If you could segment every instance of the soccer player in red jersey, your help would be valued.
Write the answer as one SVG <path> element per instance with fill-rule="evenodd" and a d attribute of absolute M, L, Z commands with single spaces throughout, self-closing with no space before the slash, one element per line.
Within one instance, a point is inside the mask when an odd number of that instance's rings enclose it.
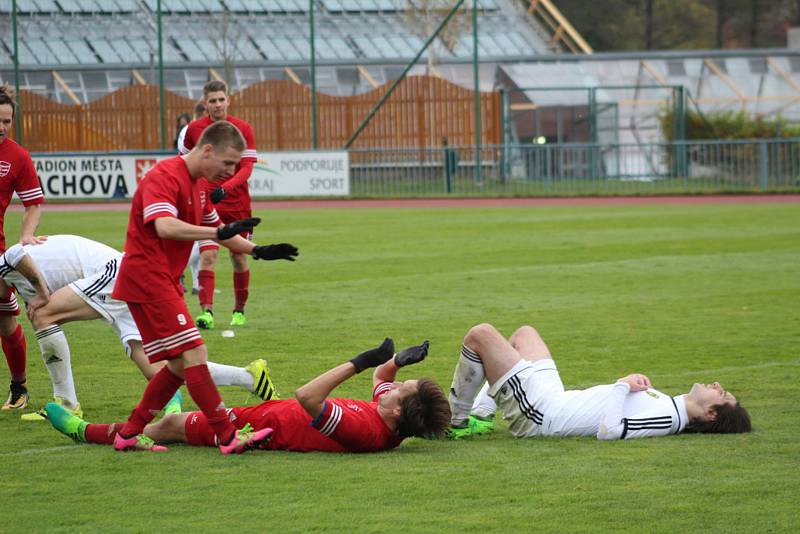
<path fill-rule="evenodd" d="M 22 222 L 19 243 L 24 244 L 39 244 L 43 242 L 34 235 L 40 219 L 40 206 L 45 200 L 30 154 L 9 137 L 15 115 L 16 107 L 13 91 L 6 85 L 0 85 L 0 252 L 5 252 L 4 216 L 14 192 L 19 196 L 25 208 Z M 12 289 L 0 281 L 0 341 L 10 370 L 11 380 L 9 397 L 2 406 L 2 410 L 21 409 L 27 405 L 28 397 L 26 382 L 26 343 L 24 335 L 16 317 L 19 313 L 19 307 Z"/>
<path fill-rule="evenodd" d="M 319 376 L 297 390 L 296 399 L 267 401 L 255 406 L 234 408 L 228 411 L 230 421 L 238 427 L 269 428 L 273 430 L 271 439 L 260 448 L 272 450 L 339 452 L 375 452 L 395 448 L 408 436 L 431 438 L 443 435 L 448 426 L 450 411 L 444 391 L 428 378 L 393 382 L 400 367 L 422 361 L 428 353 L 428 342 L 408 348 L 393 356 L 394 343 L 387 338 L 381 346 L 367 351 Z M 205 416 L 199 412 L 168 415 L 159 422 L 147 426 L 144 433 L 157 442 L 183 442 L 198 446 L 216 446 L 214 433 Z M 79 442 L 110 444 L 121 425 L 88 424 L 55 403 L 46 406 L 50 421 L 56 429 Z M 374 366 L 372 401 L 327 397 L 337 386 L 360 371 Z"/>
<path fill-rule="evenodd" d="M 225 120 L 237 126 L 244 137 L 247 146 L 233 176 L 211 185 L 208 190 L 209 197 L 216 206 L 217 213 L 224 224 L 251 217 L 251 200 L 249 192 L 248 181 L 257 158 L 254 135 L 251 125 L 244 120 L 228 115 L 229 100 L 226 83 L 219 81 L 211 81 L 204 86 L 203 91 L 206 108 L 206 115 L 191 122 L 188 126 L 182 144 L 179 148 L 181 154 L 186 154 L 196 145 L 204 130 L 214 122 Z M 198 276 L 199 291 L 198 295 L 201 313 L 195 320 L 198 327 L 204 329 L 214 328 L 213 306 L 215 279 L 214 268 L 218 258 L 219 245 L 210 240 L 201 240 L 199 244 L 200 250 L 200 266 Z M 244 310 L 249 294 L 249 269 L 247 261 L 247 255 L 231 250 L 235 304 L 230 325 L 241 326 L 246 322 Z M 251 232 L 242 232 L 242 238 L 251 239 Z"/>
<path fill-rule="evenodd" d="M 237 430 L 228 419 L 226 410 L 207 368 L 207 350 L 198 331 L 192 322 L 184 300 L 180 280 L 194 241 L 204 239 L 217 241 L 233 251 L 266 260 L 284 259 L 292 261 L 299 251 L 289 244 L 258 246 L 238 235 L 252 229 L 261 219 L 251 218 L 222 225 L 199 182 L 202 176 L 214 183 L 232 176 L 245 148 L 245 141 L 237 128 L 228 121 L 219 121 L 206 129 L 194 149 L 187 154 L 159 162 L 141 181 L 133 197 L 123 257 L 112 297 L 126 302 L 141 335 L 144 349 L 151 363 L 167 359 L 167 365 L 151 378 L 141 400 L 116 438 L 114 445 L 117 450 L 162 450 L 141 434 L 144 427 L 164 406 L 185 380 L 188 392 L 205 415 L 218 438 L 222 453 L 239 453 L 267 438 L 269 433 L 247 429 Z"/>

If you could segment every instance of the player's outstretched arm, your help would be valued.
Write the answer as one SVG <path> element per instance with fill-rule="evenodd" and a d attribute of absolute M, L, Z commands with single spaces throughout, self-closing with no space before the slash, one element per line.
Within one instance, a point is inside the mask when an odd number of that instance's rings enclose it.
<path fill-rule="evenodd" d="M 42 244 L 46 239 L 46 237 L 35 237 L 36 228 L 38 227 L 41 215 L 41 209 L 39 204 L 25 206 L 25 210 L 22 221 L 20 235 L 20 244 L 26 245 L 29 244 Z"/>
<path fill-rule="evenodd" d="M 180 220 L 174 217 L 165 217 L 158 217 L 154 222 L 156 232 L 159 238 L 183 241 L 211 240 L 217 238 L 217 228 L 193 225 Z"/>
<path fill-rule="evenodd" d="M 295 392 L 296 398 L 312 418 L 316 418 L 322 412 L 325 400 L 332 391 L 343 382 L 364 369 L 377 366 L 392 358 L 394 350 L 394 342 L 387 337 L 379 347 L 365 351 L 349 361 L 334 368 L 313 379 Z"/>

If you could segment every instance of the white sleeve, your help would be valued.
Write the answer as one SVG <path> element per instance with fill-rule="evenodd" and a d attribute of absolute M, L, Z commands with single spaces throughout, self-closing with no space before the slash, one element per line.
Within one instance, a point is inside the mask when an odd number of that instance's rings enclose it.
<path fill-rule="evenodd" d="M 22 244 L 17 243 L 11 247 L 3 254 L 4 262 L 6 264 L 12 268 L 16 268 L 19 263 L 23 257 L 27 255 L 27 252 Z"/>
<path fill-rule="evenodd" d="M 597 438 L 603 440 L 614 440 L 623 438 L 625 431 L 626 421 L 622 416 L 624 403 L 627 396 L 630 392 L 630 385 L 624 382 L 617 382 L 612 389 L 612 394 L 608 401 L 607 408 L 602 420 L 601 420 L 597 434 Z"/>
<path fill-rule="evenodd" d="M 186 155 L 189 151 L 184 145 L 185 138 L 188 127 L 188 124 L 181 129 L 178 138 L 177 142 L 177 146 L 180 155 Z"/>

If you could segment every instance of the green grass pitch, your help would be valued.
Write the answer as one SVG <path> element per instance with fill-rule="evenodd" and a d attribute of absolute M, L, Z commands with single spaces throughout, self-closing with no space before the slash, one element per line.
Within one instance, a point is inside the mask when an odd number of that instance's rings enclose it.
<path fill-rule="evenodd" d="M 648 374 L 657 388 L 677 395 L 696 381 L 720 381 L 750 409 L 756 432 L 738 436 L 682 436 L 625 442 L 601 442 L 591 438 L 518 440 L 508 436 L 502 423 L 494 435 L 461 442 L 409 440 L 391 453 L 352 455 L 258 452 L 226 458 L 213 449 L 173 446 L 168 454 L 121 454 L 102 446 L 76 446 L 45 424 L 21 422 L 17 413 L 0 413 L 0 532 L 264 532 L 607 531 L 684 532 L 707 528 L 720 532 L 797 532 L 800 395 L 800 204 L 740 204 L 600 207 L 286 210 L 264 212 L 255 238 L 262 243 L 289 241 L 302 249 L 298 262 L 254 262 L 247 325 L 232 339 L 221 338 L 220 328 L 205 335 L 213 361 L 243 365 L 266 354 L 281 394 L 287 398 L 303 382 L 392 335 L 400 346 L 431 339 L 431 355 L 400 378 L 428 374 L 447 389 L 463 335 L 472 324 L 491 321 L 507 334 L 523 323 L 535 324 L 551 348 L 567 387 L 586 387 L 638 371 Z M 108 326 L 99 322 L 66 325 L 78 391 L 88 421 L 124 421 L 145 386 Z M 45 210 L 39 233 L 76 233 L 122 248 L 127 213 L 49 213 Z M 51 388 L 28 322 L 22 319 L 29 342 L 29 385 L 34 409 L 47 400 Z M 227 322 L 232 304 L 230 265 L 224 253 L 217 274 L 217 321 Z M 341 396 L 369 397 L 370 380 L 367 372 L 337 390 Z M 222 388 L 227 405 L 242 404 L 248 395 L 236 389 Z M 21 219 L 18 213 L 7 216 L 6 232 L 14 241 Z M 9 372 L 0 365 L 0 384 L 6 388 Z"/>

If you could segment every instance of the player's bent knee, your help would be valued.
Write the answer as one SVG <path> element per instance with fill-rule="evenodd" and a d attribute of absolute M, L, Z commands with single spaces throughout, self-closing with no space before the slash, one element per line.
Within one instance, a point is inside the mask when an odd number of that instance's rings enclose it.
<path fill-rule="evenodd" d="M 476 347 L 484 344 L 491 339 L 500 335 L 496 328 L 490 324 L 486 323 L 482 323 L 472 327 L 467 333 L 464 339 L 464 344 L 471 347 Z"/>

